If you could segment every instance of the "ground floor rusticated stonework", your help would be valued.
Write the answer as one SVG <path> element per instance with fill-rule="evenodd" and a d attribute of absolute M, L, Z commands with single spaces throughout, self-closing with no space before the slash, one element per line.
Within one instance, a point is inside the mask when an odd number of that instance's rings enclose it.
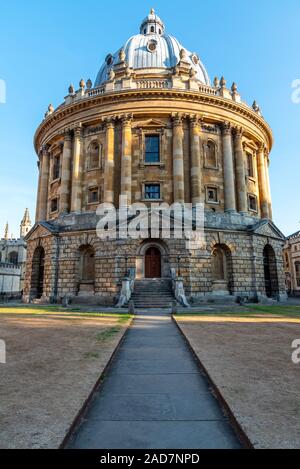
<path fill-rule="evenodd" d="M 97 217 L 95 213 L 66 215 L 54 222 L 43 222 L 36 224 L 27 237 L 28 245 L 27 266 L 24 293 L 24 301 L 60 302 L 65 296 L 77 301 L 88 301 L 102 305 L 115 305 L 119 302 L 123 279 L 129 277 L 137 283 L 144 279 L 182 279 L 185 295 L 189 305 L 220 299 L 236 300 L 239 296 L 250 301 L 260 301 L 269 298 L 280 300 L 286 299 L 286 292 L 282 253 L 284 237 L 271 221 L 255 219 L 237 214 L 205 214 L 205 243 L 200 247 L 187 244 L 185 239 L 155 239 L 137 240 L 130 239 L 100 240 L 96 232 Z M 153 290 L 153 298 L 160 293 Z"/>

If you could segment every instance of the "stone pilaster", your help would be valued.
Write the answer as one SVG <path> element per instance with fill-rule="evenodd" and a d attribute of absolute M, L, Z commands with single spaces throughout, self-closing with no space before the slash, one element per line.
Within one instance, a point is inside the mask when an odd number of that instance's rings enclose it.
<path fill-rule="evenodd" d="M 73 160 L 72 184 L 71 201 L 71 212 L 80 212 L 82 208 L 82 172 L 83 168 L 82 155 L 82 127 L 80 126 L 74 129 Z"/>
<path fill-rule="evenodd" d="M 267 151 L 265 154 L 265 169 L 267 186 L 268 200 L 268 205 L 269 217 L 272 221 L 273 216 L 272 209 L 272 202 L 271 191 L 269 173 L 269 155 Z"/>
<path fill-rule="evenodd" d="M 232 143 L 232 131 L 231 124 L 227 122 L 222 123 L 223 147 L 223 160 L 224 182 L 224 208 L 225 212 L 235 212 L 236 210 L 235 184 Z"/>
<path fill-rule="evenodd" d="M 39 217 L 39 221 L 45 221 L 47 218 L 48 193 L 49 181 L 50 157 L 49 150 L 49 146 L 45 145 L 42 150 L 42 154 L 41 177 L 40 192 L 39 211 L 38 209 Z"/>
<path fill-rule="evenodd" d="M 36 209 L 35 220 L 37 223 L 40 219 L 39 210 L 40 212 L 40 202 L 41 184 L 42 165 L 42 151 L 39 155 L 39 161 L 37 162 L 38 172 L 39 170 L 38 185 L 37 194 L 36 205 Z"/>
<path fill-rule="evenodd" d="M 60 196 L 60 213 L 66 213 L 70 211 L 70 203 L 71 181 L 71 174 L 72 152 L 72 135 L 70 130 L 66 130 L 64 134 L 64 141 L 62 159 L 61 181 Z"/>
<path fill-rule="evenodd" d="M 242 139 L 243 135 L 243 131 L 242 128 L 236 128 L 234 134 L 234 142 L 235 164 L 236 183 L 237 205 L 237 210 L 241 213 L 247 213 L 248 209 L 247 198 L 246 173 L 245 168 L 245 158 Z"/>
<path fill-rule="evenodd" d="M 175 115 L 173 118 L 173 173 L 174 195 L 174 203 L 185 203 L 184 180 L 184 166 L 183 143 L 183 128 L 182 117 L 179 115 Z"/>
<path fill-rule="evenodd" d="M 129 206 L 131 203 L 131 197 L 132 175 L 132 116 L 124 116 L 122 120 L 122 139 L 121 172 L 121 195 L 127 197 L 127 202 Z"/>
<path fill-rule="evenodd" d="M 201 156 L 200 133 L 200 123 L 198 117 L 192 117 L 190 121 L 190 131 L 191 153 L 191 190 L 192 204 L 196 204 L 201 202 L 202 198 L 201 197 L 201 181 L 202 177 L 201 170 Z"/>
<path fill-rule="evenodd" d="M 257 161 L 258 171 L 258 180 L 260 197 L 261 217 L 264 218 L 269 218 L 269 208 L 268 191 L 266 174 L 265 159 L 265 147 L 263 143 L 259 144 Z"/>
<path fill-rule="evenodd" d="M 115 162 L 114 158 L 115 138 L 115 125 L 114 120 L 110 119 L 106 121 L 106 133 L 105 156 L 104 179 L 104 203 L 114 203 L 114 174 Z"/>

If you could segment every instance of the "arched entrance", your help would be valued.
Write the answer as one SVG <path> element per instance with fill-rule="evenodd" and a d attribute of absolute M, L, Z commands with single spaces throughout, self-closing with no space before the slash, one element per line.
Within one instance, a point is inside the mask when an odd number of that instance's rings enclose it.
<path fill-rule="evenodd" d="M 266 245 L 263 252 L 264 271 L 264 275 L 266 295 L 269 299 L 277 296 L 279 292 L 279 288 L 278 279 L 277 269 L 276 258 L 274 250 L 271 245 Z"/>
<path fill-rule="evenodd" d="M 79 276 L 79 293 L 86 294 L 94 294 L 95 280 L 95 252 L 93 247 L 89 245 L 80 247 L 80 253 Z"/>
<path fill-rule="evenodd" d="M 161 276 L 161 255 L 160 251 L 157 247 L 153 246 L 152 246 L 147 249 L 147 250 L 145 254 L 145 278 L 160 278 Z"/>
<path fill-rule="evenodd" d="M 31 296 L 38 299 L 42 298 L 44 290 L 44 279 L 45 257 L 45 252 L 42 247 L 38 247 L 35 251 L 33 257 L 32 263 L 31 286 Z"/>

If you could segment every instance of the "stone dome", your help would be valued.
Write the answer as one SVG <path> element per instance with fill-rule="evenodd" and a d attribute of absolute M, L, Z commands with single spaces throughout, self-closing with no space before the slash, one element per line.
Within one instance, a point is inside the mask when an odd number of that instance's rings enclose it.
<path fill-rule="evenodd" d="M 203 84 L 210 85 L 210 80 L 205 68 L 197 54 L 184 48 L 176 38 L 165 33 L 165 26 L 161 19 L 152 10 L 142 23 L 140 29 L 140 34 L 132 36 L 115 54 L 109 54 L 101 68 L 96 78 L 95 87 L 100 86 L 107 81 L 111 70 L 120 62 L 120 53 L 122 53 L 125 61 L 130 69 L 134 71 L 162 74 L 172 70 L 183 59 L 194 71 L 194 75 L 197 80 Z"/>

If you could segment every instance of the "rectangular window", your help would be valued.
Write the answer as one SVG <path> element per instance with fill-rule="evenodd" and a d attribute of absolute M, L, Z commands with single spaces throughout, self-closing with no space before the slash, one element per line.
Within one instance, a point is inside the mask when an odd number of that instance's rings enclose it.
<path fill-rule="evenodd" d="M 52 199 L 51 202 L 51 213 L 57 212 L 58 210 L 58 199 L 56 198 L 54 199 Z"/>
<path fill-rule="evenodd" d="M 98 188 L 91 188 L 93 189 L 89 189 L 88 194 L 88 202 L 89 204 L 98 203 L 99 201 L 99 192 Z"/>
<path fill-rule="evenodd" d="M 257 200 L 255 196 L 251 195 L 249 195 L 249 210 L 257 212 Z"/>
<path fill-rule="evenodd" d="M 161 194 L 160 185 L 158 184 L 146 184 L 145 187 L 145 199 L 148 200 L 160 200 L 161 198 Z"/>
<path fill-rule="evenodd" d="M 157 135 L 147 135 L 145 138 L 145 163 L 159 163 L 160 161 L 160 137 Z"/>
<path fill-rule="evenodd" d="M 248 177 L 253 178 L 254 178 L 254 170 L 253 159 L 253 155 L 251 154 L 247 154 L 247 163 L 248 173 Z"/>
<path fill-rule="evenodd" d="M 58 156 L 54 158 L 53 169 L 53 180 L 55 180 L 59 178 L 60 176 L 60 157 Z"/>
<path fill-rule="evenodd" d="M 217 188 L 211 187 L 207 187 L 207 202 L 210 203 L 218 203 L 218 192 Z"/>

